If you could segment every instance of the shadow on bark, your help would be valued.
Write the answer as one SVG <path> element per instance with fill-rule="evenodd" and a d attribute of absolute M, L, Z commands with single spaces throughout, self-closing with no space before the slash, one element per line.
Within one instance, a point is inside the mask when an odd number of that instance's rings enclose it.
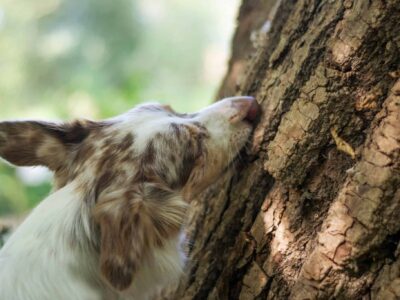
<path fill-rule="evenodd" d="M 190 262 L 187 276 L 177 288 L 171 288 L 168 299 L 400 299 L 400 79 L 399 49 L 400 45 L 400 3 L 396 1 L 346 1 L 244 1 L 240 9 L 228 72 L 218 93 L 218 97 L 242 94 L 255 96 L 263 109 L 263 116 L 255 131 L 246 157 L 241 167 L 230 172 L 195 202 L 189 224 L 189 235 L 191 239 Z"/>

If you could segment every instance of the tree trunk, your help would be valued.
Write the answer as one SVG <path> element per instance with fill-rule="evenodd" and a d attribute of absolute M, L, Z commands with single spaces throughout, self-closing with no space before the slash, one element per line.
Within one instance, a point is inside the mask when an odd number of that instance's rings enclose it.
<path fill-rule="evenodd" d="M 239 167 L 229 172 L 194 203 L 189 228 L 191 244 L 188 275 L 168 299 L 400 299 L 400 79 L 400 1 L 393 0 L 297 1 L 264 1 L 244 0 L 240 10 L 238 27 L 235 35 L 229 71 L 218 95 L 242 94 L 255 96 L 263 108 L 261 120 L 254 133 L 248 153 Z M 245 72 L 245 58 L 253 51 Z"/>

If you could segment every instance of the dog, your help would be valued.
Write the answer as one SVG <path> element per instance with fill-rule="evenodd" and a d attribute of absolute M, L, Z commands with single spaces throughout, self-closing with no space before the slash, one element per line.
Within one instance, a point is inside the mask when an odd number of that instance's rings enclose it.
<path fill-rule="evenodd" d="M 161 287 L 178 280 L 183 272 L 186 258 L 182 246 L 184 242 L 181 233 L 190 200 L 214 182 L 229 166 L 247 142 L 259 111 L 255 98 L 243 96 L 224 99 L 194 114 L 181 114 L 174 111 L 171 107 L 154 103 L 141 105 L 119 116 L 102 121 L 76 121 L 72 123 L 56 123 L 36 121 L 10 121 L 0 122 L 0 157 L 17 166 L 45 166 L 54 172 L 54 188 L 50 195 L 39 204 L 11 236 L 0 251 L 0 300 L 77 300 L 148 299 Z"/>

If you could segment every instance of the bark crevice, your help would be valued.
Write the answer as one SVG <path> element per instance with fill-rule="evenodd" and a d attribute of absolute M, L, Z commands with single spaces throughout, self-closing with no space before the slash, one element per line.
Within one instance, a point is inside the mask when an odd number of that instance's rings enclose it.
<path fill-rule="evenodd" d="M 260 1 L 252 0 L 243 2 L 239 16 L 239 22 L 233 45 L 233 54 L 229 70 L 219 94 L 226 96 L 242 93 L 255 96 L 262 106 L 263 112 L 251 142 L 249 154 L 256 160 L 250 160 L 230 178 L 225 178 L 212 189 L 195 207 L 191 224 L 195 233 L 191 258 L 195 267 L 188 269 L 190 280 L 183 281 L 169 299 L 366 299 L 395 299 L 400 296 L 400 124 L 400 63 L 399 58 L 400 6 L 397 0 L 377 1 L 346 0 L 342 1 Z M 332 130 L 355 151 L 352 156 L 338 148 Z M 261 39 L 254 49 L 240 45 L 248 42 L 253 31 L 259 32 Z M 272 22 L 269 32 L 259 31 L 263 22 Z"/>

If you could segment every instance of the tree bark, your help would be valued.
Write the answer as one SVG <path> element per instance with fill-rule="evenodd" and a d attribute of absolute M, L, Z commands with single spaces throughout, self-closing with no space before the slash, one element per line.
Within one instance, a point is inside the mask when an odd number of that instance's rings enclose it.
<path fill-rule="evenodd" d="M 240 11 L 229 71 L 219 92 L 220 96 L 243 94 L 255 96 L 263 108 L 263 114 L 241 165 L 229 172 L 194 203 L 189 225 L 191 244 L 188 274 L 168 299 L 400 299 L 400 33 L 400 0 L 315 1 L 311 0 L 243 1 Z M 255 41 L 250 42 L 251 32 L 255 33 Z M 244 59 L 251 54 L 246 69 Z"/>

